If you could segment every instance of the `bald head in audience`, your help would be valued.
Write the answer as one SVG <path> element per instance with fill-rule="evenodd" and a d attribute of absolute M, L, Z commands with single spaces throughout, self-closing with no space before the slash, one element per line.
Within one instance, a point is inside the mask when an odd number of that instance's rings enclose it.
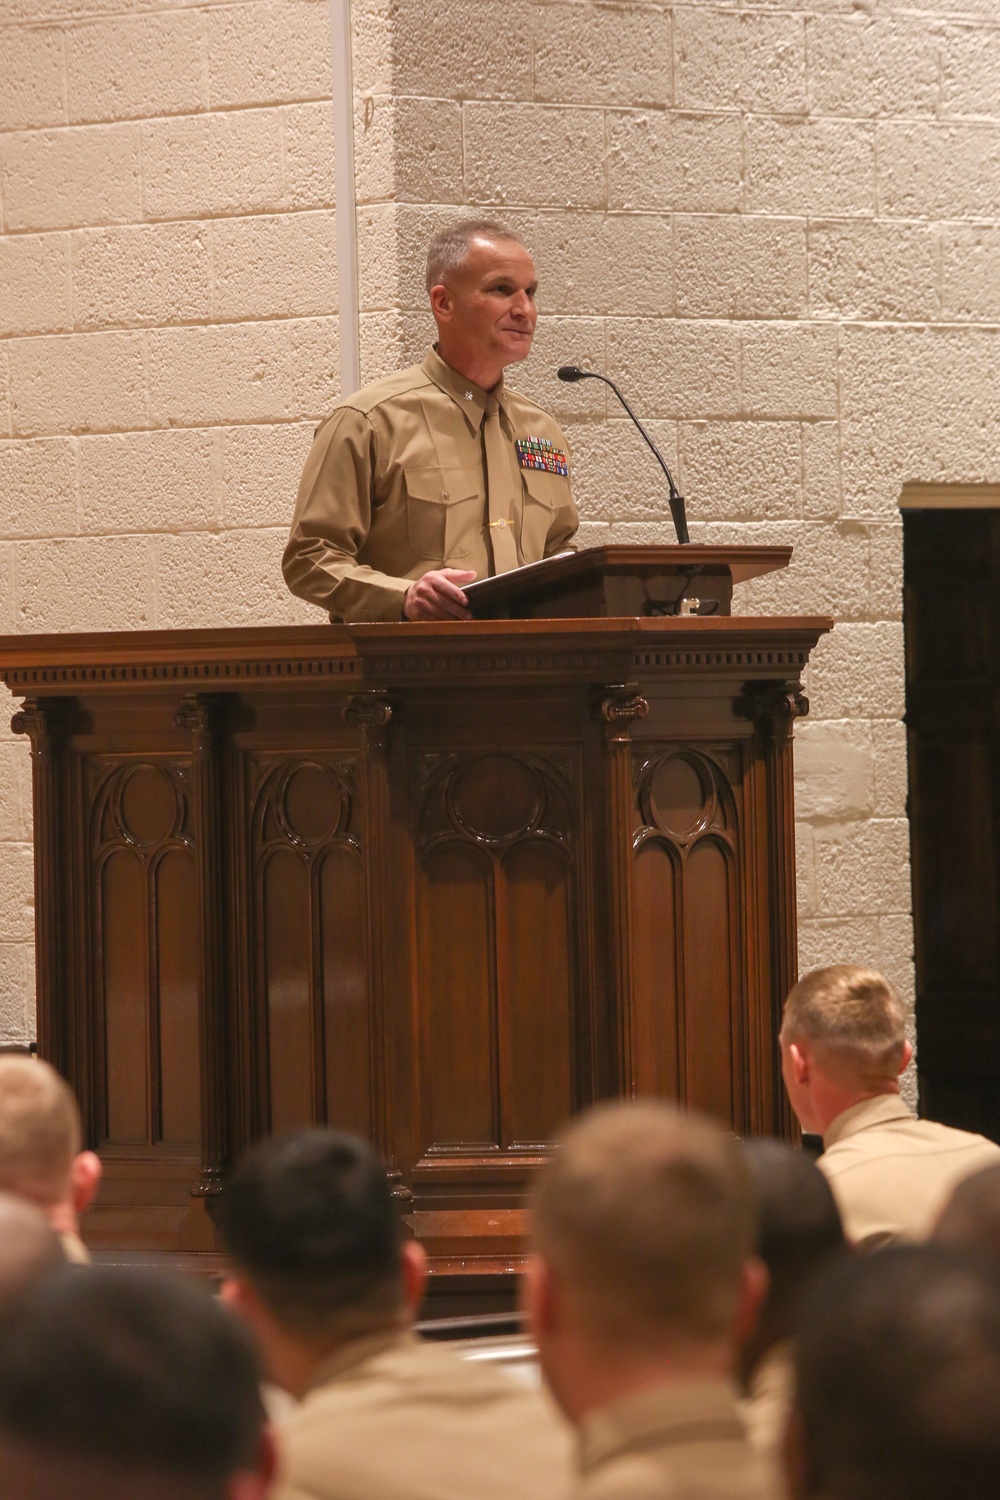
<path fill-rule="evenodd" d="M 47 1063 L 24 1056 L 0 1055 L 0 1190 L 17 1195 L 36 1205 L 62 1237 L 67 1258 L 83 1260 L 87 1257 L 78 1236 L 79 1216 L 93 1199 L 101 1178 L 101 1162 L 94 1152 L 83 1150 L 79 1108 L 70 1086 Z"/>
<path fill-rule="evenodd" d="M 273 1471 L 273 1455 L 264 1427 L 257 1362 L 246 1333 L 206 1289 L 193 1281 L 111 1267 L 86 1270 L 66 1266 L 34 1284 L 0 1316 L 0 1494 L 7 1500 L 264 1500 Z"/>
<path fill-rule="evenodd" d="M 1000 1284 L 993 1272 L 970 1258 L 933 1246 L 903 1246 L 843 1262 L 821 1279 L 803 1310 L 797 1343 L 795 1409 L 786 1448 L 792 1500 L 996 1500 L 1000 1470 Z"/>

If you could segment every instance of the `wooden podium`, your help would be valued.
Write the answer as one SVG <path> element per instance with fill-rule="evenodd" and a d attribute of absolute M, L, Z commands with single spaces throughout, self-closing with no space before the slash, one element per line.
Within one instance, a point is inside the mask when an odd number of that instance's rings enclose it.
<path fill-rule="evenodd" d="M 742 1132 L 783 1132 L 788 1121 L 776 1069 L 776 1020 L 796 968 L 790 729 L 805 708 L 800 673 L 829 620 L 712 616 L 557 619 L 2 638 L 0 676 L 25 703 L 12 725 L 32 739 L 39 1048 L 75 1085 L 89 1141 L 103 1156 L 107 1181 L 85 1227 L 90 1243 L 111 1248 L 210 1251 L 216 1243 L 210 1210 L 231 1160 L 260 1135 L 321 1121 L 362 1132 L 385 1152 L 406 1224 L 429 1248 L 436 1287 L 500 1287 L 523 1247 L 525 1185 L 559 1122 L 600 1096 L 663 1093 L 710 1112 Z M 660 549 L 667 574 L 683 549 Z"/>

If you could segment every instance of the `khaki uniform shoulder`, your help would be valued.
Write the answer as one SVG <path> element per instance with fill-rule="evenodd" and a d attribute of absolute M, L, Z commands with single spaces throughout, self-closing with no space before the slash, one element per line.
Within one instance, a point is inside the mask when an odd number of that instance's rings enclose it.
<path fill-rule="evenodd" d="M 432 383 L 421 366 L 414 366 L 378 380 L 339 400 L 320 425 L 318 432 L 343 411 L 348 410 L 367 416 L 386 402 Z"/>

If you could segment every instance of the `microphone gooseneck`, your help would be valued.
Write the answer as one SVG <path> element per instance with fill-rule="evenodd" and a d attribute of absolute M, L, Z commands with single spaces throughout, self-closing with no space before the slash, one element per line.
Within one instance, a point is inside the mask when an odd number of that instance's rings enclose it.
<path fill-rule="evenodd" d="M 668 467 L 660 452 L 617 386 L 610 378 L 596 372 L 586 371 L 572 365 L 564 365 L 557 370 L 557 376 L 561 381 L 573 383 L 583 379 L 596 379 L 610 387 L 656 458 L 667 480 L 671 515 L 678 542 L 683 545 L 690 544 L 690 539 L 687 526 L 684 497 L 678 491 Z"/>

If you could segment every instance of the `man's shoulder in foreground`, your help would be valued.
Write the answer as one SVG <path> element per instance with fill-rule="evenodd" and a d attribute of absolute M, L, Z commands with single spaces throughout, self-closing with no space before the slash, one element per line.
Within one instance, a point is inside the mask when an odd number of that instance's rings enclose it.
<path fill-rule="evenodd" d="M 548 1497 L 566 1489 L 571 1447 L 571 1434 L 546 1397 L 517 1383 L 511 1376 L 404 1333 L 388 1341 L 372 1341 L 351 1364 L 332 1360 L 303 1400 L 278 1423 L 280 1470 L 274 1500 L 505 1500 L 505 1496 Z"/>
<path fill-rule="evenodd" d="M 580 1481 L 571 1492 L 572 1500 L 704 1500 L 776 1500 L 781 1490 L 772 1463 L 752 1448 L 746 1436 L 733 1387 L 719 1379 L 656 1387 L 618 1401 L 585 1422 L 582 1436 Z"/>

